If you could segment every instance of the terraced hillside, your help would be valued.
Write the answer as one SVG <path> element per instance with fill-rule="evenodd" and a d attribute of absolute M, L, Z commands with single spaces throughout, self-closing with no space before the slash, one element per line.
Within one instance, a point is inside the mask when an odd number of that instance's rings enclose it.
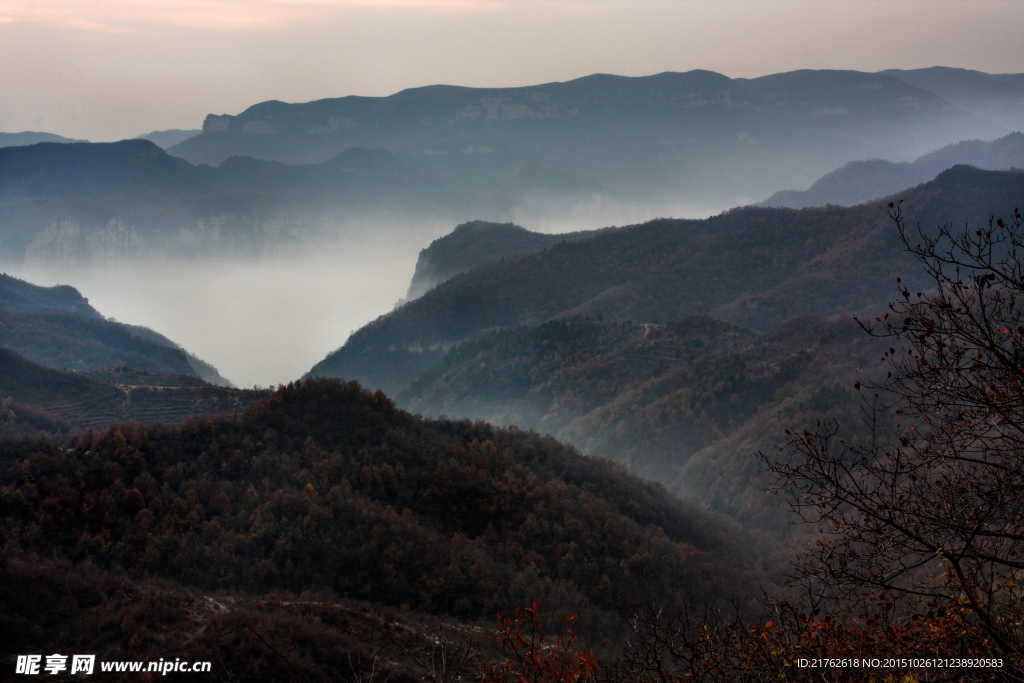
<path fill-rule="evenodd" d="M 98 379 L 93 376 L 46 367 L 28 360 L 8 349 L 0 348 L 0 399 L 7 398 L 41 411 L 67 425 L 80 428 L 101 428 L 113 422 L 133 420 L 144 423 L 156 422 L 176 423 L 193 414 L 215 414 L 228 415 L 240 411 L 269 392 L 219 387 L 202 383 L 196 386 L 193 378 L 149 374 L 146 385 L 119 384 Z"/>

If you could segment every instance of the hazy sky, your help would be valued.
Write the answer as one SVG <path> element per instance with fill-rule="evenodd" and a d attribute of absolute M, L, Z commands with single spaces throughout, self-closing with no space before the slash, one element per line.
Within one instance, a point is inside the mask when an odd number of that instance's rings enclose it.
<path fill-rule="evenodd" d="M 1024 24 L 1024 1 L 1005 0 L 577 0 L 0 0 L 0 131 L 39 130 L 98 141 L 130 137 L 156 129 L 200 127 L 206 113 L 235 113 L 264 100 L 302 101 L 353 94 L 386 95 L 407 87 L 439 83 L 475 86 L 511 86 L 570 79 L 598 72 L 638 75 L 703 68 L 740 78 L 801 68 L 842 68 L 872 70 L 948 65 L 997 72 L 1024 72 L 1024 51 L 1019 34 Z"/>

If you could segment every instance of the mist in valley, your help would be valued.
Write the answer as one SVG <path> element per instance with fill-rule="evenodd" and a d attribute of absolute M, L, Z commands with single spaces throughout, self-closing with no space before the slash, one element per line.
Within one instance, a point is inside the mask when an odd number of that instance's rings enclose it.
<path fill-rule="evenodd" d="M 409 231 L 398 235 L 350 237 L 304 245 L 258 257 L 177 259 L 145 258 L 113 265 L 81 265 L 69 267 L 51 263 L 6 266 L 7 273 L 40 285 L 68 284 L 77 288 L 102 315 L 160 332 L 211 364 L 238 387 L 271 386 L 297 379 L 328 352 L 341 345 L 352 331 L 391 309 L 406 292 L 422 239 L 428 242 L 436 235 L 429 231 L 414 235 Z"/>
<path fill-rule="evenodd" d="M 40 286 L 66 284 L 77 288 L 103 316 L 156 330 L 215 367 L 237 387 L 272 386 L 298 379 L 330 352 L 342 345 L 352 332 L 392 309 L 406 297 L 419 253 L 435 239 L 451 232 L 455 225 L 436 221 L 412 225 L 351 229 L 333 237 L 275 245 L 258 254 L 162 258 L 159 253 L 138 252 L 129 255 L 76 258 L 72 262 L 42 258 L 1 265 L 0 270 Z M 558 234 L 587 229 L 642 222 L 660 215 L 655 209 L 613 203 L 597 195 L 568 218 L 547 218 L 518 211 L 495 216 L 503 222 L 515 222 L 535 232 Z M 674 207 L 663 214 L 697 218 L 722 209 L 715 207 Z"/>

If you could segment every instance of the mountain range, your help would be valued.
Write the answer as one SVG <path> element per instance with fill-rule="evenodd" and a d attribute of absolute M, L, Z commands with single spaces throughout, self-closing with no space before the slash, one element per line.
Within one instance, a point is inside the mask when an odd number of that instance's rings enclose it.
<path fill-rule="evenodd" d="M 643 609 L 687 618 L 703 603 L 711 618 L 743 620 L 757 605 L 756 594 L 787 595 L 777 582 L 799 548 L 821 538 L 811 525 L 793 526 L 782 497 L 769 495 L 759 451 L 771 453 L 786 432 L 838 420 L 847 438 L 865 440 L 859 382 L 884 377 L 888 345 L 864 332 L 852 316 L 880 317 L 899 286 L 924 291 L 930 283 L 900 240 L 886 204 L 898 201 L 911 226 L 976 225 L 1021 205 L 1024 171 L 985 170 L 955 162 L 997 163 L 1018 153 L 1019 77 L 935 69 L 875 74 L 805 71 L 746 80 L 701 71 L 636 79 L 604 76 L 519 89 L 421 88 L 385 98 L 347 98 L 297 105 L 264 102 L 236 117 L 208 117 L 203 132 L 166 151 L 147 139 L 104 144 L 46 143 L 0 149 L 0 245 L 8 257 L 79 265 L 158 254 L 256 253 L 266 240 L 298 240 L 347 227 L 445 219 L 458 227 L 421 250 L 406 302 L 357 331 L 300 380 L 270 391 L 232 389 L 214 368 L 155 331 L 106 319 L 74 287 L 41 287 L 0 275 L 0 640 L 16 652 L 91 651 L 106 659 L 183 658 L 215 661 L 224 680 L 337 680 L 346 661 L 356 681 L 459 681 L 445 662 L 457 642 L 487 662 L 486 635 L 494 615 L 540 599 L 555 622 L 590 607 L 580 621 L 602 653 L 633 639 Z M 668 218 L 557 235 L 534 233 L 507 219 L 528 205 L 590 220 L 587 196 L 641 204 L 794 186 L 850 160 L 886 154 L 915 162 L 861 162 L 840 168 L 815 185 L 818 198 L 881 193 L 878 201 L 797 209 L 746 205 L 701 220 Z M 963 142 L 919 156 L 960 136 L 1001 139 Z M 377 657 L 397 643 L 405 654 Z M 398 665 L 407 654 L 420 668 Z"/>
<path fill-rule="evenodd" d="M 42 142 L 64 143 L 81 142 L 88 142 L 85 140 L 73 139 L 50 133 L 45 132 L 27 131 L 16 133 L 10 133 L 0 132 L 0 148 L 4 147 L 33 145 Z"/>
<path fill-rule="evenodd" d="M 1024 74 L 992 74 L 959 68 L 941 67 L 932 67 L 913 70 L 887 69 L 879 73 L 890 75 L 916 87 L 925 89 L 968 111 L 997 123 L 1012 131 L 1024 131 Z"/>
<path fill-rule="evenodd" d="M 634 78 L 599 74 L 567 82 L 506 89 L 439 86 L 410 89 L 385 98 L 347 97 L 293 105 L 275 101 L 258 104 L 237 115 L 207 116 L 202 133 L 169 150 L 195 163 L 218 163 L 234 155 L 301 163 L 321 162 L 353 146 L 380 147 L 426 159 L 463 160 L 482 154 L 496 156 L 512 154 L 596 184 L 622 199 L 664 206 L 668 202 L 736 205 L 742 197 L 766 196 L 779 189 L 772 184 L 801 185 L 850 160 L 875 157 L 912 158 L 959 139 L 992 138 L 1012 131 L 895 74 L 805 70 L 750 79 L 734 79 L 706 70 Z M 1024 94 L 1008 75 L 1004 88 Z M 974 74 L 964 73 L 958 79 L 971 80 Z"/>
<path fill-rule="evenodd" d="M 773 196 L 769 204 L 854 203 L 918 184 L 954 164 L 967 163 L 996 169 L 1016 164 L 1015 137 L 1006 138 L 1024 107 L 1018 76 L 941 69 L 906 72 L 799 71 L 753 79 L 733 79 L 711 72 L 668 73 L 638 78 L 603 75 L 521 88 L 483 89 L 440 86 L 412 89 L 384 98 L 346 97 L 300 104 L 262 102 L 235 116 L 208 116 L 201 133 L 163 150 L 142 140 L 97 144 L 32 145 L 0 149 L 0 258 L 9 262 L 110 263 L 149 254 L 186 256 L 260 254 L 268 247 L 345 234 L 479 220 L 588 228 L 634 222 L 658 215 L 702 215 L 753 202 L 789 187 L 806 187 L 826 173 L 856 159 L 890 159 L 845 168 L 824 179 L 806 196 Z M 158 131 L 147 136 L 163 144 L 190 131 Z M 1001 141 L 955 143 L 1003 136 Z"/>
<path fill-rule="evenodd" d="M 42 142 L 72 143 L 77 142 L 88 142 L 87 140 L 70 138 L 46 132 L 25 131 L 18 133 L 6 133 L 0 132 L 0 147 L 33 145 Z M 155 130 L 147 134 L 139 135 L 134 139 L 144 139 L 150 141 L 164 149 L 181 143 L 189 138 L 201 133 L 201 129 L 184 130 L 180 129 Z"/>
<path fill-rule="evenodd" d="M 165 149 L 181 143 L 202 132 L 200 129 L 191 129 L 187 130 L 179 129 L 170 129 L 153 131 L 147 134 L 136 136 L 136 139 L 145 139 Z"/>
<path fill-rule="evenodd" d="M 612 458 L 642 476 L 660 481 L 685 500 L 782 539 L 792 533 L 782 502 L 763 493 L 769 483 L 753 453 L 772 451 L 785 429 L 811 428 L 820 419 L 840 420 L 850 434 L 865 438 L 855 383 L 883 375 L 881 344 L 855 325 L 852 316 L 875 317 L 893 297 L 898 275 L 909 289 L 928 287 L 919 266 L 904 250 L 884 201 L 855 206 L 794 209 L 744 207 L 701 221 L 665 220 L 607 230 L 518 255 L 494 249 L 488 262 L 456 275 L 354 333 L 342 347 L 315 366 L 309 375 L 352 378 L 395 396 L 400 406 L 422 415 L 454 415 L 549 433 L 585 452 Z M 926 229 L 951 221 L 968 225 L 988 222 L 992 206 L 1011 212 L 1024 196 L 1024 171 L 985 171 L 959 165 L 896 197 L 908 218 Z M 420 256 L 434 266 L 459 261 L 455 244 L 481 262 L 496 242 L 481 235 L 489 229 L 502 236 L 517 234 L 507 226 L 476 225 L 450 236 L 449 249 Z"/>
<path fill-rule="evenodd" d="M 872 314 L 886 306 L 896 274 L 916 283 L 917 268 L 904 253 L 882 203 L 803 210 L 745 207 L 703 220 L 660 220 L 598 233 L 579 241 L 559 243 L 537 254 L 524 254 L 493 262 L 457 276 L 355 332 L 345 344 L 311 369 L 310 376 L 341 376 L 396 396 L 457 344 L 489 328 L 531 325 L 580 314 L 611 320 L 666 322 L 699 312 L 752 330 L 767 331 L 802 315 Z M 903 195 L 905 212 L 926 227 L 952 219 L 974 223 L 988 220 L 993 207 L 1015 207 L 1024 192 L 1024 173 L 987 171 L 959 165 Z"/>
<path fill-rule="evenodd" d="M 505 210 L 512 199 L 534 189 L 575 191 L 589 189 L 527 165 L 498 170 L 500 180 L 484 168 L 470 187 L 457 189 L 411 161 L 382 149 L 352 148 L 323 163 L 295 165 L 235 156 L 214 168 L 171 156 L 149 141 L 134 140 L 111 143 L 83 144 L 44 144 L 0 149 L 0 256 L 8 260 L 48 261 L 60 264 L 114 263 L 142 255 L 183 256 L 259 254 L 268 246 L 375 229 L 394 230 L 396 226 Z"/>
<path fill-rule="evenodd" d="M 881 198 L 930 180 L 944 170 L 958 164 L 966 164 L 986 170 L 1024 169 L 1024 134 L 1017 132 L 990 142 L 973 140 L 956 143 L 922 156 L 911 162 L 893 162 L 881 159 L 850 162 L 820 178 L 806 191 L 789 190 L 777 192 L 758 205 L 797 208 L 833 204 L 849 206 Z"/>

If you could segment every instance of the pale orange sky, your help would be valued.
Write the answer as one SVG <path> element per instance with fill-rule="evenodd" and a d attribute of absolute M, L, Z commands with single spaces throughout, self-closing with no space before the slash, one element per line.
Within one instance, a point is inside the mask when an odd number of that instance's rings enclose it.
<path fill-rule="evenodd" d="M 1024 72 L 1024 49 L 1019 33 L 1024 24 L 1024 2 L 1013 0 L 557 0 L 132 0 L 0 1 L 0 131 L 38 130 L 97 141 L 118 139 L 166 128 L 198 128 L 207 113 L 237 113 L 257 102 L 273 99 L 296 102 L 347 95 L 386 95 L 408 87 L 440 83 L 474 86 L 512 86 L 566 80 L 597 72 L 638 75 L 703 68 L 742 78 L 801 68 L 848 68 L 868 71 L 946 65 L 996 72 Z"/>

